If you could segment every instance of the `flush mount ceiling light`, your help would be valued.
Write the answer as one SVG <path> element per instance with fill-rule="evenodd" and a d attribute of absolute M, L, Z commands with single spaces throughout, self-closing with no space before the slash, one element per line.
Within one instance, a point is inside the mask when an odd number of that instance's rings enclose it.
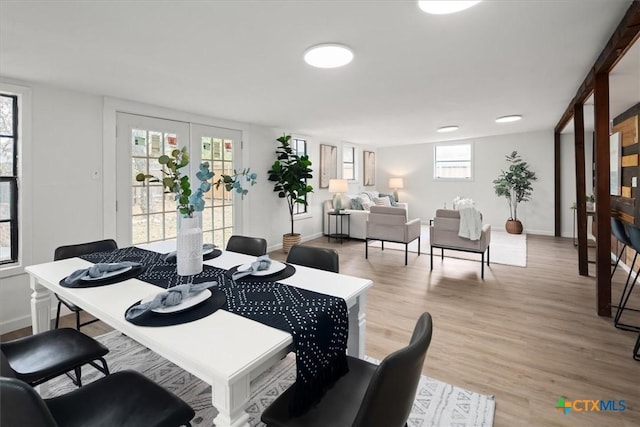
<path fill-rule="evenodd" d="M 437 129 L 437 132 L 442 133 L 451 132 L 455 131 L 459 129 L 459 126 L 455 125 L 450 125 L 452 126 L 444 126 Z"/>
<path fill-rule="evenodd" d="M 458 12 L 469 8 L 480 2 L 480 0 L 469 1 L 463 0 L 458 1 L 456 0 L 426 0 L 417 2 L 422 11 L 432 14 L 448 14 Z"/>
<path fill-rule="evenodd" d="M 499 117 L 494 121 L 497 123 L 506 123 L 518 121 L 522 119 L 522 115 L 510 115 L 506 116 Z"/>
<path fill-rule="evenodd" d="M 322 44 L 320 45 L 312 46 L 304 53 L 304 59 L 309 65 L 320 68 L 334 68 L 343 66 L 351 62 L 353 58 L 353 52 L 346 46 L 338 44 Z"/>

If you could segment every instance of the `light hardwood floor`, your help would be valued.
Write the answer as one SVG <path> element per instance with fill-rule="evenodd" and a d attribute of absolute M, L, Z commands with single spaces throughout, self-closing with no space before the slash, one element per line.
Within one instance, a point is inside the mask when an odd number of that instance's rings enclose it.
<path fill-rule="evenodd" d="M 495 427 L 532 426 L 640 426 L 640 363 L 632 360 L 632 349 L 638 334 L 615 329 L 610 318 L 597 317 L 595 309 L 595 266 L 590 264 L 591 278 L 577 275 L 577 252 L 569 239 L 529 236 L 527 268 L 493 264 L 485 272 L 485 281 L 480 280 L 479 263 L 466 260 L 434 257 L 434 271 L 429 272 L 429 255 L 409 254 L 409 266 L 404 266 L 404 253 L 400 251 L 371 249 L 368 260 L 364 260 L 364 242 L 328 243 L 324 237 L 307 244 L 336 248 L 340 254 L 341 273 L 373 279 L 374 286 L 369 293 L 366 309 L 367 321 L 366 353 L 380 359 L 407 343 L 416 319 L 424 311 L 430 312 L 434 320 L 434 333 L 423 371 L 428 376 L 478 392 L 496 395 Z M 625 412 L 570 412 L 566 416 L 554 408 L 561 395 L 567 400 L 625 400 L 627 408 Z M 619 268 L 614 279 L 614 302 L 618 298 L 626 273 Z M 83 329 L 87 334 L 98 335 L 109 330 L 99 322 Z M 2 336 L 3 340 L 30 333 L 29 328 Z M 636 292 L 631 306 L 640 307 L 640 292 Z M 279 251 L 271 254 L 272 258 L 283 260 L 286 255 Z M 74 323 L 70 315 L 63 320 L 68 327 Z M 640 325 L 640 316 L 627 319 Z"/>

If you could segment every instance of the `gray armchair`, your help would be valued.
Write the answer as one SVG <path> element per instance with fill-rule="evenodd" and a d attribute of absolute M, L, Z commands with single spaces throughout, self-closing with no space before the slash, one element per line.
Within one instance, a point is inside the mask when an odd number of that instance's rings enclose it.
<path fill-rule="evenodd" d="M 482 225 L 482 230 L 479 240 L 472 240 L 458 236 L 460 225 L 460 212 L 455 210 L 438 209 L 433 224 L 430 228 L 430 244 L 431 248 L 430 255 L 431 270 L 433 270 L 433 256 L 434 248 L 441 248 L 441 260 L 444 256 L 444 249 L 478 253 L 482 254 L 481 271 L 481 277 L 484 278 L 484 254 L 487 253 L 487 265 L 490 265 L 490 252 L 491 226 L 487 224 Z"/>
<path fill-rule="evenodd" d="M 384 241 L 397 243 L 401 243 L 405 245 L 405 264 L 407 266 L 408 244 L 417 239 L 418 241 L 418 257 L 420 254 L 420 242 L 421 226 L 419 218 L 407 221 L 407 213 L 406 209 L 396 207 L 372 206 L 366 224 L 365 258 L 368 258 L 368 242 L 371 240 L 381 240 L 382 250 L 384 250 Z"/>

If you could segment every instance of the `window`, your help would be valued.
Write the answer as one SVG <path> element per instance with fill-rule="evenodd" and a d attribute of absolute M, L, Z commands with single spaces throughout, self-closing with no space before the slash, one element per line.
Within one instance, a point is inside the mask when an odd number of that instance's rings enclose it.
<path fill-rule="evenodd" d="M 18 96 L 0 93 L 0 264 L 18 263 L 18 137 Z"/>
<path fill-rule="evenodd" d="M 445 144 L 435 145 L 434 154 L 434 179 L 461 179 L 468 180 L 472 178 L 472 146 L 470 142 L 463 144 Z"/>
<path fill-rule="evenodd" d="M 291 147 L 293 151 L 296 155 L 301 156 L 307 155 L 307 141 L 302 139 L 292 138 Z M 294 215 L 303 214 L 307 213 L 308 206 L 297 203 L 294 206 Z M 305 194 L 305 201 L 307 196 Z"/>
<path fill-rule="evenodd" d="M 355 147 L 346 145 L 344 145 L 342 151 L 343 155 L 342 164 L 342 178 L 348 180 L 355 180 L 356 178 L 355 161 L 356 157 L 355 152 Z"/>

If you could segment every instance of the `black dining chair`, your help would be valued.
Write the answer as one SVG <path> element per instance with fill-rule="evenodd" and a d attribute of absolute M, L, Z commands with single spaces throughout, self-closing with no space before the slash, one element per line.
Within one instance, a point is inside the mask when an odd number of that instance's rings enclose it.
<path fill-rule="evenodd" d="M 631 281 L 630 278 L 633 272 L 633 263 L 630 270 L 629 276 L 621 294 L 614 318 L 614 325 L 617 329 L 640 332 L 640 325 L 632 325 L 621 322 L 621 318 L 625 310 L 634 311 L 640 311 L 640 309 L 627 307 L 627 304 L 636 284 L 640 272 L 636 272 L 635 278 Z M 636 255 L 634 257 L 634 264 L 639 251 L 640 249 L 640 228 L 630 225 L 626 225 L 626 231 L 630 242 L 630 246 L 636 251 Z"/>
<path fill-rule="evenodd" d="M 95 381 L 61 396 L 48 399 L 44 399 L 29 385 L 13 376 L 11 370 L 3 360 L 0 381 L 0 423 L 1 427 L 49 427 L 112 426 L 127 427 L 150 426 L 161 427 L 190 426 L 190 421 L 195 415 L 194 410 L 177 396 L 138 373 L 133 371 L 121 371 Z"/>
<path fill-rule="evenodd" d="M 227 243 L 226 250 L 241 253 L 248 255 L 257 256 L 265 255 L 267 252 L 267 242 L 265 239 L 261 238 L 252 237 L 236 235 L 232 235 Z"/>
<path fill-rule="evenodd" d="M 307 246 L 301 245 L 295 245 L 290 248 L 286 261 L 286 262 L 323 270 L 339 273 L 339 255 L 337 251 L 333 249 Z"/>
<path fill-rule="evenodd" d="M 71 258 L 96 252 L 101 252 L 112 251 L 118 249 L 117 243 L 112 239 L 107 239 L 98 241 L 57 247 L 54 253 L 54 261 Z M 56 330 L 59 326 L 59 322 L 61 310 L 63 303 L 71 312 L 75 313 L 76 323 L 76 329 L 79 331 L 81 327 L 98 321 L 100 319 L 93 319 L 83 323 L 80 322 L 80 314 L 83 309 L 56 294 L 57 301 L 58 300 L 55 325 Z"/>
<path fill-rule="evenodd" d="M 620 252 L 617 256 L 613 270 L 611 272 L 611 278 L 613 278 L 615 272 L 617 267 L 626 247 L 631 247 L 632 245 L 626 230 L 623 222 L 618 218 L 611 218 L 611 230 L 617 240 L 621 242 L 623 246 Z M 637 256 L 637 251 L 632 262 L 631 268 L 626 280 L 625 284 L 629 282 Z"/>
<path fill-rule="evenodd" d="M 89 364 L 105 375 L 109 375 L 109 370 L 104 357 L 109 351 L 104 345 L 92 338 L 72 328 L 62 328 L 48 331 L 5 342 L 0 343 L 0 352 L 13 371 L 15 377 L 33 386 L 43 383 L 60 375 L 67 374 L 78 387 L 82 387 L 81 374 L 81 366 Z M 70 370 L 75 372 L 75 377 L 69 374 Z M 102 366 L 98 365 L 98 360 Z"/>
<path fill-rule="evenodd" d="M 432 320 L 429 313 L 423 313 L 418 320 L 409 345 L 389 355 L 378 365 L 348 356 L 349 372 L 338 380 L 326 393 L 318 403 L 301 416 L 292 417 L 289 412 L 289 403 L 293 395 L 295 384 L 278 397 L 263 413 L 261 420 L 269 427 L 324 427 L 328 426 L 369 427 L 400 427 L 405 426 L 413 404 L 421 374 L 424 361 L 432 336 Z"/>

